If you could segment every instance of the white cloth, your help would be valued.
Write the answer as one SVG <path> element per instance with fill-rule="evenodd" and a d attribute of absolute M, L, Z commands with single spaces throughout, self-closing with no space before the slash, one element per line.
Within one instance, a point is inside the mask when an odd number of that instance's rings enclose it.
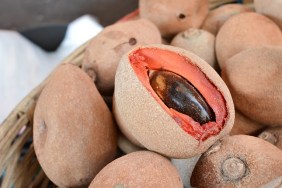
<path fill-rule="evenodd" d="M 35 87 L 43 81 L 61 60 L 82 44 L 94 36 L 102 30 L 102 26 L 97 23 L 96 19 L 88 15 L 85 15 L 75 20 L 69 24 L 65 37 L 56 51 L 51 53 L 43 50 L 15 31 L 0 30 L 0 124 L 22 99 Z"/>

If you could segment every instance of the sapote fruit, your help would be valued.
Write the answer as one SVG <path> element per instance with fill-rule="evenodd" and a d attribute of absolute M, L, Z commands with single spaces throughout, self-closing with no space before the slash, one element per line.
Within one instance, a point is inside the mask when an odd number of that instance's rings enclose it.
<path fill-rule="evenodd" d="M 208 0 L 173 0 L 175 1 L 167 0 L 139 0 L 140 17 L 147 19 L 153 22 L 159 29 L 162 35 L 168 37 L 178 33 L 192 27 L 199 28 L 208 13 Z"/>
<path fill-rule="evenodd" d="M 282 29 L 282 11 L 281 13 L 282 5 L 282 1 L 280 0 L 254 0 L 254 5 L 256 12 L 257 12 L 264 15 L 268 17 L 272 20 Z"/>
<path fill-rule="evenodd" d="M 117 143 L 117 135 L 115 126 L 110 112 L 95 86 L 89 77 L 79 68 L 71 64 L 62 64 L 52 74 L 41 94 L 39 98 L 35 109 L 33 135 L 34 147 L 37 158 L 44 171 L 50 180 L 60 187 L 83 187 L 88 186 L 95 176 L 103 167 L 114 159 L 116 153 Z"/>
<path fill-rule="evenodd" d="M 282 127 L 271 127 L 273 128 L 269 128 L 265 130 L 260 134 L 259 133 L 258 137 L 265 140 L 274 145 L 280 149 L 282 150 Z"/>
<path fill-rule="evenodd" d="M 96 85 L 99 91 L 104 95 L 112 95 L 114 87 L 114 80 L 116 69 L 120 60 L 121 56 L 128 51 L 139 45 L 154 44 L 161 43 L 161 37 L 160 33 L 154 24 L 147 20 L 143 19 L 133 21 L 129 21 L 117 23 L 107 27 L 103 30 L 91 40 L 86 49 L 85 53 L 82 67 L 85 72 L 92 78 Z"/>
<path fill-rule="evenodd" d="M 233 127 L 230 133 L 230 135 L 237 135 L 241 134 L 248 135 L 257 136 L 264 128 L 265 130 L 266 125 L 259 123 L 247 117 L 237 110 L 235 110 L 235 119 Z"/>
<path fill-rule="evenodd" d="M 216 36 L 219 30 L 224 23 L 230 18 L 235 15 L 246 12 L 251 12 L 252 10 L 248 7 L 244 5 L 240 4 L 225 4 L 209 12 L 201 27 L 204 30 L 208 31 Z"/>
<path fill-rule="evenodd" d="M 246 50 L 234 56 L 226 62 L 222 69 L 222 77 L 231 92 L 235 106 L 240 112 L 249 118 L 268 126 L 282 126 L 282 89 L 281 85 L 282 81 L 282 47 L 274 46 L 267 46 L 263 47 L 259 47 Z"/>
<path fill-rule="evenodd" d="M 180 48 L 163 45 L 150 45 L 136 48 L 123 56 L 117 70 L 115 81 L 115 89 L 113 103 L 113 112 L 117 122 L 123 134 L 135 144 L 157 152 L 169 157 L 176 158 L 189 158 L 203 152 L 207 149 L 218 139 L 229 133 L 233 125 L 234 119 L 234 107 L 231 96 L 228 89 L 215 70 L 200 58 L 194 54 Z"/>
<path fill-rule="evenodd" d="M 179 33 L 175 36 L 171 42 L 171 45 L 185 49 L 194 53 L 198 56 L 204 60 L 213 67 L 215 67 L 215 61 L 216 63 L 215 54 L 215 36 L 207 31 L 195 28 L 191 28 L 189 29 Z"/>
<path fill-rule="evenodd" d="M 127 188 L 142 187 L 155 188 L 159 187 L 174 188 L 183 188 L 183 184 L 177 170 L 171 163 L 168 159 L 156 153 L 149 151 L 138 151 L 126 155 L 115 160 L 102 169 L 94 179 L 88 188 L 108 187 L 117 188 Z"/>
<path fill-rule="evenodd" d="M 260 14 L 251 12 L 246 12 L 248 13 L 244 13 L 236 15 L 227 20 L 220 29 L 217 35 L 216 40 L 216 53 L 218 62 L 221 68 L 225 62 L 234 55 L 240 52 L 249 48 L 259 47 L 267 45 L 282 45 L 282 34 L 280 28 L 272 21 L 268 18 Z"/>
<path fill-rule="evenodd" d="M 263 140 L 256 137 L 244 135 L 234 135 L 225 137 L 216 143 L 207 151 L 203 154 L 196 165 L 191 178 L 191 185 L 198 188 L 211 187 L 259 187 L 281 176 L 282 176 L 282 151 L 271 144 Z"/>

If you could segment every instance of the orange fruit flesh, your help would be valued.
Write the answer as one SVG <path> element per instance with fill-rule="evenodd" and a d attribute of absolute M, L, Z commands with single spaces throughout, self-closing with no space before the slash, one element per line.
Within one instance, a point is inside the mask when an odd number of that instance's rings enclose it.
<path fill-rule="evenodd" d="M 199 141 L 203 141 L 212 136 L 219 134 L 223 128 L 227 117 L 226 101 L 218 89 L 207 77 L 200 69 L 200 68 L 193 63 L 192 60 L 179 54 L 175 52 L 163 49 L 153 48 L 141 48 L 130 53 L 129 58 L 130 63 L 134 71 L 138 78 L 141 82 L 155 99 L 162 107 L 179 125 L 185 132 L 192 136 Z M 201 125 L 186 114 L 181 113 L 177 111 L 172 108 L 168 108 L 153 90 L 150 84 L 149 76 L 148 74 L 149 70 L 164 70 L 173 72 L 180 75 L 186 79 L 198 90 L 205 99 L 208 104 L 212 109 L 215 115 L 215 121 L 211 121 Z"/>

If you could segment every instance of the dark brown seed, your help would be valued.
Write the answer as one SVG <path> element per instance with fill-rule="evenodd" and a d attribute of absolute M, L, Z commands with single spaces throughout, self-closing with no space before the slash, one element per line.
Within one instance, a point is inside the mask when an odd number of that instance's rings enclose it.
<path fill-rule="evenodd" d="M 214 113 L 203 97 L 198 91 L 190 82 L 178 75 L 174 73 L 167 71 L 155 71 L 150 74 L 150 83 L 152 88 L 168 108 L 172 108 L 179 112 L 187 115 L 194 119 L 195 121 L 200 123 L 201 125 L 206 123 L 210 121 L 215 121 L 215 117 Z"/>

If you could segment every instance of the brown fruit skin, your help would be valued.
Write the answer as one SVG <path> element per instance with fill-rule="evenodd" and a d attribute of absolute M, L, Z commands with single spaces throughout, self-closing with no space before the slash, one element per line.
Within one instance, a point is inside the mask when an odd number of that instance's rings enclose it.
<path fill-rule="evenodd" d="M 262 124 L 250 119 L 242 114 L 242 113 L 237 110 L 235 110 L 235 120 L 234 125 L 230 133 L 230 135 L 240 135 L 238 134 L 250 135 L 255 136 L 262 132 L 263 129 L 265 129 L 265 125 Z"/>
<path fill-rule="evenodd" d="M 282 47 L 274 46 L 266 46 L 246 50 L 234 56 L 228 60 L 222 70 L 222 77 L 229 89 L 232 95 L 234 101 L 235 107 L 247 117 L 268 126 L 282 126 L 282 89 L 281 85 L 282 79 Z"/>
<path fill-rule="evenodd" d="M 108 163 L 114 159 L 116 153 L 117 143 L 117 135 L 113 120 L 110 112 L 92 81 L 84 72 L 74 65 L 68 64 L 63 64 L 58 67 L 52 75 L 40 96 L 35 110 L 33 135 L 35 152 L 39 162 L 47 176 L 57 185 L 61 187 L 79 187 L 88 186 L 96 174 Z"/>
<path fill-rule="evenodd" d="M 268 17 L 272 20 L 282 29 L 282 11 L 281 13 L 282 5 L 282 1 L 280 0 L 254 0 L 254 4 L 256 12 L 257 12 L 264 15 Z"/>
<path fill-rule="evenodd" d="M 234 136 L 229 136 L 225 137 L 214 145 L 205 153 L 200 158 L 192 174 L 191 181 L 191 186 L 200 188 L 207 187 L 259 187 L 282 175 L 282 151 L 271 144 L 255 137 L 244 135 L 236 135 Z M 240 163 L 230 163 L 230 166 L 225 166 L 227 161 L 234 159 L 234 158 L 242 162 Z"/>
<path fill-rule="evenodd" d="M 172 46 L 174 46 L 182 48 L 196 54 L 198 56 L 207 62 L 207 63 L 213 67 L 215 67 L 216 60 L 215 57 L 215 36 L 207 31 L 199 29 L 194 28 L 190 28 L 190 29 L 184 31 L 176 35 L 173 39 L 171 43 Z"/>
<path fill-rule="evenodd" d="M 199 28 L 208 13 L 208 0 L 177 0 L 173 1 L 169 0 L 155 0 L 151 1 L 145 0 L 140 0 L 139 3 L 140 17 L 147 19 L 153 22 L 159 29 L 163 37 L 164 36 L 171 36 L 192 27 Z M 181 18 L 182 13 L 186 18 Z"/>
<path fill-rule="evenodd" d="M 176 188 L 182 188 L 183 184 L 177 170 L 171 163 L 169 160 L 159 154 L 148 151 L 138 151 L 126 155 L 122 157 L 115 160 L 102 169 L 92 182 L 89 187 L 91 188 L 106 187 L 144 187 L 153 188 L 157 187 Z"/>
<path fill-rule="evenodd" d="M 197 56 L 183 49 L 165 45 L 148 45 L 140 48 L 158 48 L 168 50 L 189 58 L 192 62 L 194 64 L 207 75 L 209 79 L 218 89 L 222 94 L 226 102 L 227 115 L 224 127 L 219 134 L 210 137 L 203 141 L 199 141 L 182 129 L 179 125 L 162 107 L 145 87 L 141 81 L 138 78 L 129 62 L 128 56 L 131 52 L 124 55 L 120 63 L 116 74 L 114 98 L 113 101 L 113 112 L 118 125 L 123 134 L 132 142 L 137 145 L 162 154 L 172 158 L 187 158 L 195 156 L 205 151 L 217 140 L 228 134 L 231 130 L 234 122 L 234 106 L 228 89 L 222 80 L 212 67 L 208 66 L 206 62 L 205 62 Z M 138 48 L 131 50 L 133 51 L 138 49 Z"/>
<path fill-rule="evenodd" d="M 264 139 L 264 140 L 269 142 L 277 147 L 281 150 L 282 150 L 282 127 L 275 127 L 273 128 L 269 128 L 265 130 L 260 134 L 258 136 L 259 138 Z"/>
<path fill-rule="evenodd" d="M 230 18 L 235 15 L 246 12 L 251 12 L 252 10 L 244 5 L 240 4 L 225 4 L 227 5 L 223 5 L 209 12 L 201 27 L 201 29 L 205 30 L 211 33 L 216 36 L 219 30 L 224 23 Z"/>
<path fill-rule="evenodd" d="M 161 38 L 160 33 L 154 24 L 147 20 L 143 19 L 138 20 L 122 22 L 107 27 L 101 32 L 91 40 L 85 52 L 82 68 L 94 81 L 99 91 L 104 95 L 111 95 L 113 91 L 114 85 L 114 80 L 116 69 L 122 55 L 138 45 L 155 44 L 161 43 Z"/>
<path fill-rule="evenodd" d="M 255 47 L 259 47 L 267 45 L 282 45 L 282 34 L 278 26 L 272 21 L 268 18 L 264 16 L 257 13 L 250 12 L 248 13 L 244 13 L 236 15 L 226 21 L 220 29 L 217 35 L 216 40 L 216 54 L 219 65 L 222 67 L 228 59 L 240 52 L 246 49 Z"/>

